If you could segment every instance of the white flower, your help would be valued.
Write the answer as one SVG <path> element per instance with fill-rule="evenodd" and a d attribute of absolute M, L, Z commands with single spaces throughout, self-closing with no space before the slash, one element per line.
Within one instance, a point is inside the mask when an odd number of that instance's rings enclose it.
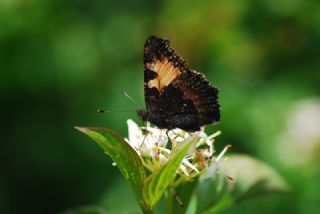
<path fill-rule="evenodd" d="M 217 157 L 213 156 L 209 167 L 208 168 L 205 172 L 205 173 L 201 175 L 201 179 L 205 179 L 210 177 L 216 173 L 217 171 L 220 172 L 224 173 L 222 167 L 223 156 L 224 156 L 227 151 L 231 146 L 232 145 L 228 145 L 224 147 L 224 148 Z"/>
<path fill-rule="evenodd" d="M 158 147 L 165 147 L 168 141 L 168 139 L 164 130 L 159 129 L 150 127 L 151 126 L 145 127 L 139 127 L 133 120 L 129 119 L 127 122 L 128 126 L 128 130 L 129 134 L 128 139 L 126 137 L 125 139 L 136 152 L 141 156 L 155 156 L 154 149 Z"/>
<path fill-rule="evenodd" d="M 127 122 L 129 131 L 128 138 L 125 139 L 129 144 L 137 153 L 140 156 L 145 167 L 151 171 L 165 164 L 169 159 L 172 150 L 179 144 L 184 142 L 190 138 L 190 134 L 187 132 L 180 129 L 175 129 L 168 132 L 165 130 L 150 126 L 148 123 L 146 127 L 140 127 L 133 121 L 130 118 Z M 198 175 L 203 171 L 209 177 L 218 170 L 222 171 L 220 165 L 223 156 L 229 147 L 228 145 L 216 158 L 214 155 L 214 138 L 222 132 L 219 131 L 209 136 L 207 136 L 203 129 L 198 132 L 193 133 L 193 135 L 198 135 L 198 140 L 189 150 L 182 162 L 177 172 L 181 177 L 183 179 L 189 179 Z"/>

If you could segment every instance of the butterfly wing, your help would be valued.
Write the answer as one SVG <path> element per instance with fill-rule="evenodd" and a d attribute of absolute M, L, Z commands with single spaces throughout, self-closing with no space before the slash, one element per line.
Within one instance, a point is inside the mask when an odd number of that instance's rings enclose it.
<path fill-rule="evenodd" d="M 217 122 L 220 120 L 220 107 L 218 101 L 218 89 L 210 85 L 203 75 L 197 72 L 190 70 L 184 59 L 179 56 L 170 45 L 169 40 L 153 36 L 150 36 L 145 43 L 144 52 L 144 78 L 145 100 L 150 122 L 162 128 L 172 129 L 175 128 L 181 128 L 185 130 L 199 130 L 201 126 Z"/>

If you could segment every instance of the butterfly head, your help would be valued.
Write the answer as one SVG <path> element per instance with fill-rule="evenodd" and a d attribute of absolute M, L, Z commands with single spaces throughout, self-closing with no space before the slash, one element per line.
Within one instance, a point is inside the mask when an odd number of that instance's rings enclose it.
<path fill-rule="evenodd" d="M 137 113 L 139 117 L 142 121 L 146 121 L 148 118 L 148 112 L 144 110 L 138 110 Z"/>

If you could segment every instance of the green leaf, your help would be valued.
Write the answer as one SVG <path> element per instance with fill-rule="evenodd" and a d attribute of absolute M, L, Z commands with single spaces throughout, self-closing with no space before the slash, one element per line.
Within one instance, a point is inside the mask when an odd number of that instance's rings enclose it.
<path fill-rule="evenodd" d="M 243 155 L 232 155 L 224 164 L 224 169 L 226 174 L 234 178 L 235 178 L 235 184 L 231 191 L 233 195 L 237 201 L 254 196 L 258 194 L 270 193 L 271 192 L 286 192 L 290 190 L 289 186 L 281 176 L 271 167 L 265 163 L 249 156 Z"/>
<path fill-rule="evenodd" d="M 218 209 L 227 207 L 234 203 L 228 192 L 229 188 L 228 181 L 225 175 L 220 174 L 216 173 L 211 177 L 207 179 L 203 180 L 200 180 L 197 187 L 193 198 L 197 203 L 196 213 L 206 213 L 206 211 L 210 210 L 210 213 L 215 213 L 215 210 Z"/>
<path fill-rule="evenodd" d="M 134 149 L 125 141 L 121 137 L 111 130 L 103 128 L 94 128 L 74 127 L 78 130 L 84 133 L 94 140 L 105 152 L 114 161 L 124 177 L 128 181 L 132 188 L 135 196 L 140 206 L 145 213 L 151 213 L 151 205 L 145 199 L 143 192 L 143 186 L 146 175 L 142 162 L 140 158 Z"/>
<path fill-rule="evenodd" d="M 177 214 L 180 213 L 186 213 L 189 208 L 192 196 L 193 193 L 197 183 L 198 183 L 198 176 L 191 181 L 185 182 L 186 183 L 181 183 L 176 189 L 177 196 L 178 196 L 183 203 L 184 206 L 182 207 L 176 200 L 173 195 L 172 200 L 173 200 L 171 208 L 171 213 Z"/>
<path fill-rule="evenodd" d="M 197 213 L 216 213 L 230 206 L 235 203 L 251 198 L 258 195 L 261 195 L 273 192 L 286 192 L 290 189 L 286 183 L 278 173 L 265 163 L 251 157 L 244 155 L 233 155 L 228 157 L 228 160 L 223 162 L 223 173 L 216 174 L 211 178 L 204 180 L 198 184 L 197 190 L 195 195 L 197 202 Z M 233 181 L 229 180 L 226 175 L 230 176 L 234 179 Z"/>
<path fill-rule="evenodd" d="M 187 153 L 191 145 L 194 144 L 198 136 L 193 136 L 186 142 L 179 144 L 171 154 L 168 162 L 160 168 L 152 173 L 147 179 L 145 183 L 144 193 L 146 197 L 150 203 L 152 207 L 154 207 L 168 187 L 174 179 L 177 171 L 184 157 Z"/>

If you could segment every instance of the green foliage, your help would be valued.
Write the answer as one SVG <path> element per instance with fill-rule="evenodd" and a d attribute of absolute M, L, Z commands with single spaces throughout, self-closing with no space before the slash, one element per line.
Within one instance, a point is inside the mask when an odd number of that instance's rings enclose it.
<path fill-rule="evenodd" d="M 303 137 L 310 132 L 290 130 L 297 125 L 287 120 L 294 117 L 291 113 L 297 105 L 313 98 L 319 98 L 320 84 L 320 62 L 319 58 L 320 36 L 320 0 L 266 0 L 262 1 L 246 0 L 209 0 L 199 1 L 171 0 L 161 1 L 139 0 L 108 1 L 94 0 L 90 1 L 40 0 L 0 0 L 0 80 L 2 136 L 0 146 L 1 168 L 0 185 L 0 213 L 56 213 L 74 206 L 101 203 L 107 198 L 112 198 L 117 202 L 101 204 L 104 208 L 117 212 L 116 208 L 121 207 L 124 211 L 132 202 L 122 200 L 124 195 L 130 190 L 108 158 L 97 154 L 98 148 L 71 128 L 76 124 L 86 124 L 111 128 L 124 137 L 127 132 L 125 123 L 128 118 L 138 118 L 132 113 L 113 113 L 99 116 L 95 109 L 103 107 L 114 110 L 137 109 L 130 101 L 120 95 L 121 91 L 127 90 L 144 107 L 143 80 L 143 43 L 147 36 L 154 34 L 169 38 L 178 52 L 186 59 L 190 67 L 205 74 L 208 80 L 219 88 L 222 111 L 221 123 L 217 126 L 208 127 L 211 131 L 222 130 L 224 134 L 219 138 L 218 151 L 221 145 L 232 144 L 234 152 L 251 155 L 266 162 L 280 172 L 292 187 L 294 194 L 268 196 L 268 201 L 254 200 L 230 208 L 224 211 L 232 214 L 281 213 L 299 214 L 320 213 L 320 199 L 319 140 L 312 142 Z M 315 129 L 312 124 L 320 124 L 311 117 L 301 117 L 298 123 L 311 130 Z M 295 133 L 301 138 L 285 139 L 287 133 Z M 120 190 L 112 195 L 114 187 Z"/>
<path fill-rule="evenodd" d="M 95 206 L 80 206 L 82 207 L 72 208 L 68 210 L 63 211 L 61 214 L 104 214 L 108 213 L 101 207 Z"/>
<path fill-rule="evenodd" d="M 129 144 L 111 130 L 107 129 L 99 128 L 90 128 L 74 127 L 84 133 L 94 140 L 104 150 L 106 154 L 110 156 L 117 166 L 126 180 L 128 181 L 132 188 L 138 202 L 141 207 L 146 213 L 151 212 L 151 205 L 145 197 L 143 193 L 144 183 L 146 176 L 141 160 L 137 153 L 133 150 Z"/>
<path fill-rule="evenodd" d="M 217 174 L 210 178 L 197 180 L 199 182 L 183 183 L 181 190 L 188 186 L 188 191 L 181 191 L 184 199 L 189 198 L 186 202 L 190 201 L 185 208 L 181 207 L 178 209 L 174 201 L 177 197 L 176 193 L 170 185 L 172 185 L 179 167 L 184 157 L 187 153 L 191 145 L 195 143 L 197 136 L 194 136 L 184 143 L 179 144 L 171 154 L 170 160 L 166 164 L 154 171 L 147 177 L 141 160 L 137 153 L 132 149 L 130 145 L 115 133 L 109 129 L 97 128 L 87 128 L 77 127 L 75 128 L 84 133 L 97 142 L 100 147 L 113 159 L 124 177 L 131 186 L 138 202 L 144 213 L 152 213 L 155 206 L 166 191 L 167 205 L 167 213 L 215 213 L 235 203 L 252 197 L 256 195 L 276 191 L 281 192 L 289 190 L 287 185 L 283 180 L 272 168 L 261 162 L 245 155 L 236 155 L 230 156 L 225 167 L 225 173 L 235 178 L 233 181 L 224 174 Z"/>
<path fill-rule="evenodd" d="M 267 193 L 284 192 L 289 192 L 290 189 L 282 177 L 269 166 L 261 161 L 245 155 L 232 155 L 224 162 L 223 173 L 216 174 L 211 178 L 201 181 L 196 188 L 193 200 L 196 201 L 197 207 L 197 213 L 202 213 L 207 214 L 212 213 L 216 213 L 236 203 L 261 195 L 261 196 Z M 233 177 L 229 179 L 226 175 Z"/>
<path fill-rule="evenodd" d="M 236 201 L 240 201 L 251 197 L 265 193 L 272 192 L 283 191 L 287 192 L 290 191 L 290 187 L 277 172 L 265 163 L 247 155 L 231 155 L 224 165 L 225 173 L 231 176 L 236 178 L 235 186 L 230 190 L 233 197 Z"/>
<path fill-rule="evenodd" d="M 133 190 L 137 200 L 140 206 L 145 213 L 150 213 L 160 199 L 164 192 L 174 179 L 178 168 L 191 145 L 195 142 L 195 137 L 177 147 L 175 151 L 172 152 L 170 160 L 164 165 L 147 177 L 140 158 L 138 155 L 129 144 L 111 130 L 102 128 L 92 128 L 74 127 L 78 130 L 84 133 L 97 142 L 100 147 L 113 159 L 124 177 L 129 183 Z"/>

